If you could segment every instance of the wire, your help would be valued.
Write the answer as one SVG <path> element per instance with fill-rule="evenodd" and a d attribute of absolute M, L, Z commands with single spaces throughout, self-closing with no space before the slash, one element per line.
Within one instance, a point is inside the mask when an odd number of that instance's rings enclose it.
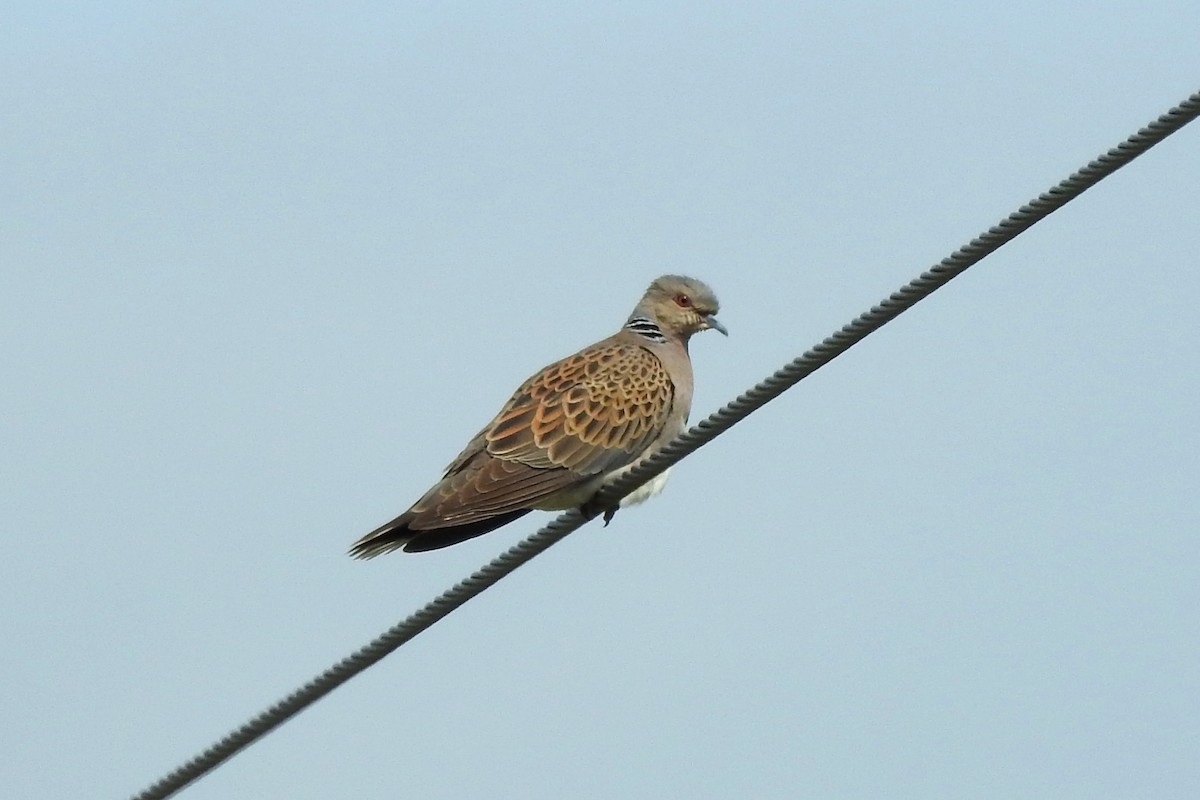
<path fill-rule="evenodd" d="M 138 794 L 132 800 L 163 800 L 207 773 L 330 692 L 374 664 L 586 523 L 603 509 L 712 440 L 845 351 L 1050 214 L 1200 116 L 1200 92 L 1196 92 L 1141 130 L 1020 208 L 819 343 L 669 443 L 663 449 L 599 493 L 586 514 L 574 509 L 565 513 L 497 557 L 356 652 L 331 667 Z"/>

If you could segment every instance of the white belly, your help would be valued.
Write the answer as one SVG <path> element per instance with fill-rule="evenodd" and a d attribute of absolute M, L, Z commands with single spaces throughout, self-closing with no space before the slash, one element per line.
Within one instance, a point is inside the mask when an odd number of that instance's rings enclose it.
<path fill-rule="evenodd" d="M 657 475 L 625 497 L 620 502 L 620 507 L 626 507 L 640 503 L 660 493 L 666 485 L 670 471 L 670 467 L 663 472 Z"/>
<path fill-rule="evenodd" d="M 577 508 L 591 499 L 603 487 L 612 483 L 632 469 L 636 465 L 629 465 L 605 477 L 598 477 L 580 486 L 559 492 L 543 499 L 530 507 L 538 510 L 557 511 Z M 666 485 L 671 468 L 669 468 L 635 490 L 620 501 L 619 506 L 626 507 L 641 503 L 660 493 Z"/>

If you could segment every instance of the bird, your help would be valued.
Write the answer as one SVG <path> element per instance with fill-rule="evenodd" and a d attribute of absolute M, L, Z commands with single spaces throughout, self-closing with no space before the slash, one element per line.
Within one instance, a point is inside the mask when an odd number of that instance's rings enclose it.
<path fill-rule="evenodd" d="M 411 553 L 440 549 L 486 534 L 535 510 L 559 511 L 585 506 L 599 490 L 649 457 L 684 430 L 692 402 L 693 376 L 688 347 L 692 334 L 711 329 L 729 335 L 716 316 L 720 306 L 714 292 L 700 280 L 680 275 L 664 275 L 654 280 L 620 329 L 612 335 L 541 369 L 521 384 L 497 414 L 447 467 L 442 478 L 405 512 L 352 544 L 349 555 L 365 559 L 399 549 Z M 660 492 L 667 481 L 666 471 L 621 500 L 621 507 L 640 502 Z M 606 524 L 616 510 L 604 508 Z"/>

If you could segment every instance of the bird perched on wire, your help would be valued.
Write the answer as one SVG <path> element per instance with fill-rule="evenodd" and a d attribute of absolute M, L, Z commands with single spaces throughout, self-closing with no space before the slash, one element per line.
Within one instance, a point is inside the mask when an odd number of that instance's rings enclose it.
<path fill-rule="evenodd" d="M 657 451 L 684 430 L 692 399 L 693 377 L 687 343 L 694 333 L 711 328 L 729 335 L 717 318 L 718 302 L 710 287 L 697 279 L 667 274 L 654 280 L 619 332 L 540 370 L 521 385 L 494 419 L 477 434 L 446 470 L 443 478 L 404 513 L 355 542 L 350 554 L 365 559 L 400 548 L 407 552 L 428 551 L 456 544 L 496 529 L 534 510 L 563 510 L 585 505 L 601 488 Z M 622 506 L 642 501 L 660 492 L 666 482 L 666 471 L 621 500 Z"/>

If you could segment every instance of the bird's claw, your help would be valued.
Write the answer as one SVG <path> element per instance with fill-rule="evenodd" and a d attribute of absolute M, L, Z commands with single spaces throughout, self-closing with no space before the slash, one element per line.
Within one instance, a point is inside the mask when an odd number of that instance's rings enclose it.
<path fill-rule="evenodd" d="M 599 505 L 593 501 L 588 501 L 579 508 L 580 513 L 588 520 L 593 519 L 598 516 L 602 516 L 605 528 L 610 523 L 618 510 L 617 506 L 608 507 Z"/>

